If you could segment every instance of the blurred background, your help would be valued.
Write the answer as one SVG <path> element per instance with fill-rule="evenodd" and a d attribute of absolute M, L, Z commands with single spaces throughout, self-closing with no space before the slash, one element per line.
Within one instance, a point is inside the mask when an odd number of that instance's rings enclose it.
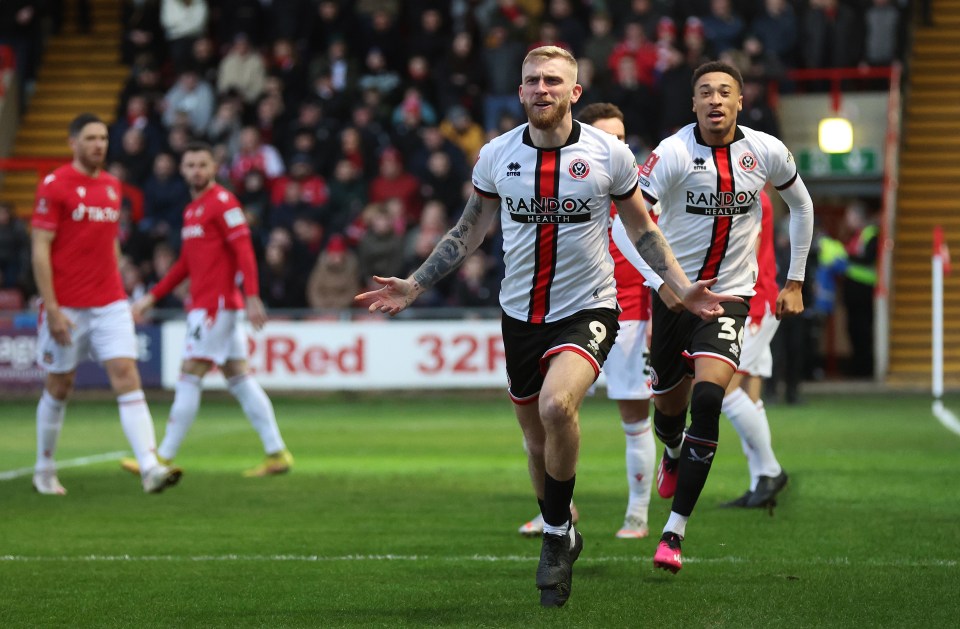
<path fill-rule="evenodd" d="M 90 111 L 110 124 L 109 170 L 124 182 L 121 226 L 122 276 L 132 299 L 161 279 L 177 256 L 182 209 L 190 195 L 178 171 L 179 156 L 190 139 L 204 139 L 215 146 L 219 181 L 238 194 L 253 230 L 262 296 L 274 320 L 252 339 L 252 365 L 264 386 L 272 389 L 353 390 L 412 388 L 501 388 L 505 383 L 497 297 L 504 266 L 497 229 L 461 268 L 394 321 L 370 316 L 351 302 L 375 274 L 405 276 L 418 266 L 459 215 L 471 190 L 470 170 L 483 143 L 525 120 L 517 96 L 521 61 L 530 48 L 548 43 L 567 48 L 578 58 L 584 94 L 573 113 L 591 102 L 612 101 L 625 112 L 629 144 L 640 162 L 667 134 L 692 121 L 690 77 L 698 64 L 717 57 L 740 67 L 746 81 L 740 124 L 778 136 L 789 146 L 816 205 L 816 231 L 805 284 L 806 313 L 781 325 L 774 343 L 776 367 L 765 395 L 769 403 L 802 403 L 804 390 L 817 387 L 925 389 L 960 387 L 960 285 L 948 269 L 941 283 L 933 255 L 960 241 L 960 141 L 960 87 L 950 80 L 960 64 L 960 2 L 885 0 L 357 0 L 5 0 L 0 3 L 0 396 L 40 390 L 43 374 L 34 364 L 36 297 L 30 266 L 29 221 L 39 178 L 70 159 L 66 126 L 77 113 Z M 143 379 L 148 387 L 171 387 L 177 378 L 186 283 L 140 329 Z M 779 203 L 778 247 L 783 269 L 789 256 L 786 207 Z M 100 369 L 87 364 L 78 375 L 80 387 L 106 388 Z"/>

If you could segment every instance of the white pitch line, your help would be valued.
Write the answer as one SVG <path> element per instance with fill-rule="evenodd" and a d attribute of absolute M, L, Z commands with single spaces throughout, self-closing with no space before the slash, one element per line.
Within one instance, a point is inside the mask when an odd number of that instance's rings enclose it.
<path fill-rule="evenodd" d="M 156 555 L 150 556 L 118 555 L 40 556 L 0 555 L 0 563 L 23 563 L 44 562 L 83 563 L 167 562 L 172 563 L 274 562 L 320 563 L 327 562 L 434 562 L 531 563 L 537 560 L 536 556 L 501 555 L 438 556 L 416 555 L 352 555 L 330 556 L 306 555 L 241 555 L 230 554 L 190 556 Z M 801 566 L 862 566 L 896 568 L 911 567 L 938 567 L 955 568 L 960 567 L 960 560 L 950 559 L 884 560 L 869 559 L 857 560 L 846 557 L 830 557 L 772 560 L 766 557 L 753 560 L 733 556 L 710 558 L 685 557 L 683 563 L 706 564 L 742 564 L 759 563 L 786 567 Z M 646 557 L 608 556 L 583 557 L 578 561 L 588 563 L 645 563 Z"/>
<path fill-rule="evenodd" d="M 944 406 L 941 400 L 935 400 L 933 403 L 932 410 L 933 414 L 944 427 L 958 435 L 960 435 L 960 421 L 955 414 Z"/>
<path fill-rule="evenodd" d="M 57 470 L 61 469 L 75 467 L 79 467 L 107 461 L 117 460 L 130 454 L 126 451 L 116 451 L 61 461 L 57 462 Z M 31 466 L 0 472 L 0 481 L 7 481 L 33 474 L 34 468 Z"/>

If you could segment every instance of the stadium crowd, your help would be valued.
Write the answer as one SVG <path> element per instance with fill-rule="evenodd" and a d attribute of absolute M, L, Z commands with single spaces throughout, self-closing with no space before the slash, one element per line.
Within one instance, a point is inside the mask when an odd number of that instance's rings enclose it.
<path fill-rule="evenodd" d="M 358 0 L 123 0 L 121 58 L 131 68 L 110 131 L 109 169 L 125 183 L 121 238 L 123 279 L 134 298 L 161 279 L 177 255 L 183 207 L 191 200 L 177 163 L 189 141 L 203 139 L 215 146 L 219 179 L 240 197 L 253 232 L 263 301 L 270 308 L 346 309 L 372 275 L 403 277 L 418 266 L 458 216 L 471 189 L 470 172 L 482 143 L 523 121 L 514 70 L 530 48 L 548 43 L 568 48 L 578 59 L 584 93 L 573 112 L 592 102 L 611 101 L 626 112 L 629 144 L 640 160 L 661 138 L 692 120 L 689 80 L 694 66 L 715 57 L 741 67 L 746 80 L 742 119 L 749 127 L 779 136 L 777 118 L 766 102 L 765 87 L 771 80 L 790 90 L 784 74 L 793 67 L 885 66 L 898 57 L 906 7 L 889 0 L 659 0 Z M 468 264 L 418 301 L 419 306 L 495 306 L 503 267 L 496 230 Z M 5 285 L 32 294 L 25 233 L 10 210 L 0 213 Z M 32 22 L 44 13 L 43 0 L 2 2 L 0 24 L 14 24 L 30 8 Z M 186 293 L 177 291 L 157 306 L 181 307 Z M 0 32 L 0 42 L 23 37 L 24 29 Z M 29 56 L 23 76 L 29 78 L 36 59 Z"/>

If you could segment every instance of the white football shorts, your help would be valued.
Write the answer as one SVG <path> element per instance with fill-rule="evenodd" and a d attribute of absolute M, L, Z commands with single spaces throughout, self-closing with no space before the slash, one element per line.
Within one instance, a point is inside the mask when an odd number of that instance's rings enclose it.
<path fill-rule="evenodd" d="M 52 373 L 68 373 L 74 371 L 80 361 L 91 360 L 99 363 L 116 358 L 130 358 L 136 360 L 138 356 L 138 343 L 129 303 L 124 299 L 100 307 L 84 308 L 61 307 L 61 311 L 72 321 L 75 327 L 71 331 L 72 344 L 65 346 L 59 345 L 50 334 L 45 310 L 41 312 L 38 323 L 37 364 L 46 371 Z"/>
<path fill-rule="evenodd" d="M 646 336 L 648 321 L 632 320 L 621 320 L 616 340 L 603 366 L 607 390 L 607 398 L 614 400 L 645 400 L 651 398 L 650 378 L 648 360 L 649 350 Z"/>
<path fill-rule="evenodd" d="M 758 323 L 751 318 L 744 327 L 744 339 L 738 372 L 753 376 L 770 377 L 772 373 L 772 355 L 770 347 L 772 341 L 780 323 L 776 318 L 774 314 L 768 311 Z"/>
<path fill-rule="evenodd" d="M 189 311 L 186 322 L 186 330 L 183 359 L 188 359 L 212 362 L 217 365 L 222 365 L 229 360 L 245 360 L 247 356 L 247 345 L 248 339 L 245 329 L 245 312 L 240 310 L 218 310 L 213 318 L 209 317 L 206 310 L 198 309 Z"/>

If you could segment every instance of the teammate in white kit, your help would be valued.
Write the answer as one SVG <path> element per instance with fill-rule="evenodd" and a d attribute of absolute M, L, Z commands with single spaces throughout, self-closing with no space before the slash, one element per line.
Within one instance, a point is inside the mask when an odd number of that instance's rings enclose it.
<path fill-rule="evenodd" d="M 776 302 L 779 290 L 776 281 L 776 262 L 773 243 L 774 235 L 772 202 L 764 190 L 761 194 L 762 221 L 758 249 L 758 279 L 755 287 L 756 293 L 751 300 L 738 370 L 728 385 L 722 408 L 740 437 L 742 449 L 747 459 L 751 482 L 747 491 L 737 499 L 728 502 L 724 506 L 754 508 L 774 505 L 776 496 L 786 485 L 788 477 L 777 459 L 772 447 L 771 434 L 764 404 L 760 397 L 763 378 L 770 377 L 772 370 L 772 356 L 770 345 L 780 322 L 776 315 Z"/>
<path fill-rule="evenodd" d="M 695 70 L 693 80 L 693 108 L 698 120 L 661 142 L 640 169 L 640 187 L 647 202 L 662 205 L 658 223 L 689 279 L 716 279 L 715 289 L 747 298 L 753 295 L 757 276 L 756 244 L 761 222 L 760 193 L 768 181 L 774 184 L 790 208 L 791 259 L 787 282 L 776 301 L 776 317 L 795 315 L 803 311 L 801 291 L 813 227 L 813 206 L 790 153 L 777 138 L 737 125 L 737 115 L 742 107 L 742 78 L 738 69 L 722 62 L 708 62 Z M 658 493 L 665 498 L 673 497 L 672 509 L 653 560 L 655 566 L 675 573 L 682 568 L 681 545 L 687 522 L 705 484 L 717 446 L 721 407 L 725 391 L 738 366 L 748 308 L 747 303 L 726 304 L 726 314 L 707 323 L 684 313 L 670 288 L 659 285 L 649 273 L 644 273 L 654 289 L 651 374 L 655 403 L 654 423 L 657 436 L 666 445 L 658 472 Z M 618 225 L 613 226 L 616 242 L 633 240 Z M 692 423 L 685 427 L 688 404 Z"/>
<path fill-rule="evenodd" d="M 249 374 L 244 312 L 254 328 L 261 329 L 267 319 L 259 293 L 258 273 L 250 233 L 242 208 L 235 196 L 215 181 L 216 164 L 210 145 L 194 142 L 186 147 L 180 170 L 191 189 L 192 200 L 184 209 L 181 255 L 160 282 L 132 306 L 138 317 L 186 279 L 190 279 L 190 306 L 181 372 L 164 437 L 157 456 L 166 463 L 173 459 L 198 413 L 204 377 L 216 364 L 227 379 L 229 391 L 238 401 L 261 440 L 266 456 L 261 464 L 245 472 L 245 476 L 259 477 L 288 472 L 294 462 L 280 434 L 271 401 L 257 381 Z M 124 459 L 120 464 L 129 471 L 137 472 L 136 461 Z M 237 283 L 238 276 L 242 277 L 242 293 Z"/>
<path fill-rule="evenodd" d="M 383 288 L 356 296 L 358 301 L 370 303 L 369 310 L 395 315 L 463 262 L 481 243 L 492 221 L 500 215 L 506 273 L 501 288 L 502 325 L 510 394 L 524 436 L 531 479 L 545 520 L 542 550 L 536 580 L 543 606 L 562 606 L 569 597 L 573 562 L 582 550 L 582 537 L 569 523 L 579 445 L 578 411 L 584 396 L 599 372 L 618 330 L 613 265 L 607 242 L 611 197 L 615 198 L 631 241 L 654 270 L 683 298 L 683 304 L 702 317 L 714 318 L 723 314 L 722 302 L 741 300 L 708 291 L 709 280 L 690 284 L 637 194 L 637 165 L 627 146 L 611 135 L 574 121 L 569 108 L 580 96 L 575 58 L 559 47 L 547 46 L 530 50 L 523 63 L 519 95 L 529 121 L 482 147 L 473 175 L 474 190 L 459 221 L 438 244 L 424 263 L 408 279 L 373 277 Z"/>
<path fill-rule="evenodd" d="M 182 471 L 159 463 L 155 453 L 154 424 L 145 398 L 136 362 L 138 345 L 133 321 L 118 269 L 118 222 L 120 215 L 121 183 L 103 169 L 107 149 L 107 126 L 93 114 L 80 114 L 69 125 L 69 141 L 73 154 L 73 163 L 58 168 L 40 182 L 32 222 L 32 266 L 42 303 L 38 323 L 37 361 L 46 372 L 45 388 L 37 408 L 37 456 L 32 486 L 41 494 L 66 495 L 57 475 L 54 456 L 79 361 L 90 358 L 103 364 L 118 403 L 122 427 L 138 462 L 144 491 L 154 494 L 178 482 Z"/>
<path fill-rule="evenodd" d="M 628 487 L 628 503 L 623 524 L 614 536 L 621 539 L 640 539 L 648 536 L 648 512 L 656 454 L 656 448 L 649 416 L 650 385 L 647 364 L 648 352 L 647 337 L 650 314 L 650 296 L 643 277 L 611 240 L 610 251 L 615 263 L 614 273 L 620 313 L 618 335 L 604 365 L 608 398 L 617 401 L 626 443 L 626 464 Z M 610 103 L 594 103 L 585 107 L 578 116 L 579 121 L 611 134 L 622 141 L 626 138 L 622 110 Z M 541 535 L 543 530 L 543 515 L 539 514 L 521 526 L 519 532 L 524 535 Z M 611 203 L 611 217 L 616 217 L 616 207 Z M 576 510 L 571 506 L 574 524 L 577 518 Z"/>

